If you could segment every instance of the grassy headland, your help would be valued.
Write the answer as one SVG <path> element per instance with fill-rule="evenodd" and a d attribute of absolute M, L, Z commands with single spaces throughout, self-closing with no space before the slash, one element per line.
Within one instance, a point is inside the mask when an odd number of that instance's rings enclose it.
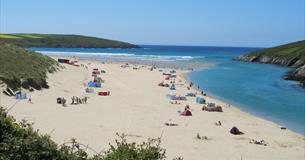
<path fill-rule="evenodd" d="M 295 70 L 291 72 L 284 76 L 284 79 L 300 81 L 300 82 L 304 87 L 305 85 L 305 40 L 301 41 L 300 41 L 283 45 L 271 48 L 261 50 L 252 52 L 248 54 L 238 57 L 237 60 L 252 62 L 263 63 L 277 64 L 278 65 L 296 68 Z"/>
<path fill-rule="evenodd" d="M 106 39 L 100 38 L 92 37 L 77 35 L 71 35 L 49 34 L 25 34 L 19 33 L 21 34 L 0 34 L 0 43 L 5 43 L 14 44 L 18 46 L 27 48 L 31 47 L 62 48 L 138 48 L 139 46 L 124 42 Z"/>
<path fill-rule="evenodd" d="M 42 54 L 26 50 L 20 47 L 10 44 L 0 44 L 0 81 L 4 82 L 11 88 L 15 90 L 22 87 L 26 89 L 33 88 L 39 90 L 43 88 L 48 88 L 46 78 L 48 73 L 56 71 L 57 67 L 57 62 L 51 58 Z"/>

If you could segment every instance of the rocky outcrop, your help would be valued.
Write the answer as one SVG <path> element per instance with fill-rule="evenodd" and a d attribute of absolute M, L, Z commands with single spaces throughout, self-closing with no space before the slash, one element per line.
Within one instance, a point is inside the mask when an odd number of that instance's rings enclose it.
<path fill-rule="evenodd" d="M 248 54 L 237 57 L 235 60 L 251 62 L 258 63 L 263 63 L 274 64 L 288 67 L 292 67 L 296 69 L 295 70 L 286 74 L 283 78 L 287 80 L 292 80 L 299 81 L 302 86 L 305 87 L 305 41 L 300 41 L 298 42 L 297 42 L 272 48 L 262 50 L 253 52 Z"/>

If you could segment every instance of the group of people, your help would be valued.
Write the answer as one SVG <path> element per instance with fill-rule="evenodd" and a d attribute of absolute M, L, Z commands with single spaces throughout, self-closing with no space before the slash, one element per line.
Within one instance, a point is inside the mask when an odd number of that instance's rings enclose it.
<path fill-rule="evenodd" d="M 86 96 L 82 98 L 76 97 L 78 96 L 75 96 L 71 97 L 72 102 L 70 103 L 72 104 L 86 104 L 87 103 L 87 99 L 88 99 Z"/>

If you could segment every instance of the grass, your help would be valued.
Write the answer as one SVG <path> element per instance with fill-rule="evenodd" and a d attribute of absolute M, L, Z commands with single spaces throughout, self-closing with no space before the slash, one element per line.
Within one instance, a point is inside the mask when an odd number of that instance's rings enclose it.
<path fill-rule="evenodd" d="M 57 62 L 49 57 L 36 52 L 28 51 L 24 49 L 11 44 L 0 44 L 0 80 L 4 82 L 11 88 L 15 90 L 22 87 L 26 89 L 33 88 L 39 90 L 43 88 L 49 88 L 46 81 L 47 73 L 53 72 L 57 70 Z"/>
<path fill-rule="evenodd" d="M 0 38 L 10 39 L 23 38 L 21 37 L 10 34 L 0 34 Z"/>
<path fill-rule="evenodd" d="M 27 47 L 25 48 L 34 47 L 40 47 L 45 48 L 43 47 L 51 48 L 49 47 L 60 48 L 139 48 L 137 47 L 139 46 L 128 43 L 119 41 L 100 38 L 92 37 L 77 35 L 70 35 L 48 34 L 26 34 L 21 33 L 17 34 L 0 34 L 0 43 L 5 43 L 14 44 L 21 47 Z"/>
<path fill-rule="evenodd" d="M 271 48 L 261 50 L 250 53 L 246 56 L 266 56 L 270 57 L 281 58 L 289 60 L 294 58 L 298 58 L 302 60 L 305 60 L 305 40 L 301 41 L 300 41 L 292 43 L 279 46 Z"/>
<path fill-rule="evenodd" d="M 18 36 L 25 38 L 42 38 L 44 37 L 33 34 L 21 34 Z"/>

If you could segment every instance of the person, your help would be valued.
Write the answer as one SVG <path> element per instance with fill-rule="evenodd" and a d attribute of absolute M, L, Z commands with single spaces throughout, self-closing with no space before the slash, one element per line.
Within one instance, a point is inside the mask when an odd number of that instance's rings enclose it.
<path fill-rule="evenodd" d="M 186 105 L 185 108 L 185 110 L 189 110 L 190 109 L 189 105 Z"/>
<path fill-rule="evenodd" d="M 109 92 L 108 90 L 107 95 L 110 96 L 110 91 Z"/>
<path fill-rule="evenodd" d="M 63 97 L 62 99 L 62 106 L 65 107 L 66 105 L 66 101 Z"/>
<path fill-rule="evenodd" d="M 30 95 L 28 101 L 28 102 L 32 104 L 32 100 Z"/>
<path fill-rule="evenodd" d="M 72 103 L 70 104 L 74 104 L 75 97 L 73 97 L 75 96 L 71 97 Z"/>
<path fill-rule="evenodd" d="M 267 143 L 263 140 L 256 140 L 252 139 L 249 143 L 251 143 L 261 145 L 267 146 Z"/>
<path fill-rule="evenodd" d="M 217 126 L 221 126 L 223 124 L 219 121 L 214 124 Z"/>
<path fill-rule="evenodd" d="M 78 103 L 81 104 L 82 104 L 81 98 L 78 98 Z"/>

